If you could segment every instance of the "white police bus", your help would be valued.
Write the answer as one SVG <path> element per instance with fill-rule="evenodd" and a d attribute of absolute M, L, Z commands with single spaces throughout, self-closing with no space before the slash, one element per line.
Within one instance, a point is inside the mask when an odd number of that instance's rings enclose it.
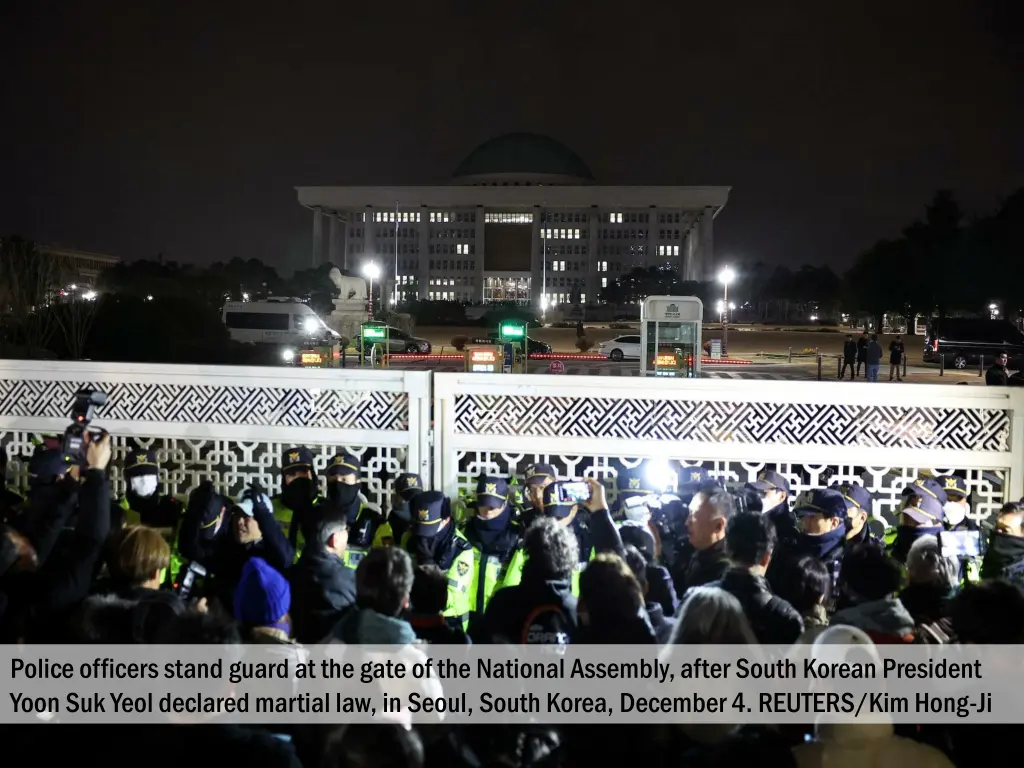
<path fill-rule="evenodd" d="M 247 343 L 263 343 L 300 346 L 323 341 L 336 341 L 341 336 L 326 325 L 308 305 L 295 298 L 269 297 L 266 301 L 252 302 L 227 302 L 223 309 L 222 317 L 232 340 Z"/>

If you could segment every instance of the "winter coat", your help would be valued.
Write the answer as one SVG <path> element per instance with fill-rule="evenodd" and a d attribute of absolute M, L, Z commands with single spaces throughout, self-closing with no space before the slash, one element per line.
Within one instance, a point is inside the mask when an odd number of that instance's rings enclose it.
<path fill-rule="evenodd" d="M 834 613 L 831 625 L 847 625 L 863 630 L 876 644 L 889 644 L 908 643 L 913 641 L 915 625 L 913 618 L 896 596 L 862 603 Z"/>

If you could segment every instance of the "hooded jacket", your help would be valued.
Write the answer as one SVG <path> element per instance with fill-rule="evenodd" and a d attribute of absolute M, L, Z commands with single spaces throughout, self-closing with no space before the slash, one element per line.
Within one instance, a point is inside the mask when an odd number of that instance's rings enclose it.
<path fill-rule="evenodd" d="M 892 644 L 913 642 L 916 622 L 897 597 L 888 597 L 884 599 L 864 602 L 837 612 L 832 619 L 831 625 L 848 625 L 862 630 L 877 644 Z"/>
<path fill-rule="evenodd" d="M 297 641 L 304 644 L 313 644 L 323 640 L 342 616 L 356 602 L 355 570 L 347 567 L 341 559 L 314 540 L 307 546 L 297 563 L 289 570 L 288 577 L 291 587 L 291 615 L 293 632 Z"/>

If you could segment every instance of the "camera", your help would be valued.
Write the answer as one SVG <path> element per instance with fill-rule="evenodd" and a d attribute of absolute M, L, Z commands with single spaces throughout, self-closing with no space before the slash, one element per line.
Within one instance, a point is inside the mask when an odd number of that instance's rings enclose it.
<path fill-rule="evenodd" d="M 82 457 L 86 431 L 94 416 L 96 408 L 101 407 L 107 403 L 107 395 L 103 391 L 82 389 L 76 393 L 72 409 L 72 424 L 65 430 L 62 449 L 67 456 Z"/>
<path fill-rule="evenodd" d="M 175 586 L 177 593 L 183 600 L 188 599 L 200 580 L 207 576 L 207 571 L 204 566 L 196 562 L 190 562 L 179 576 L 178 582 Z"/>
<path fill-rule="evenodd" d="M 579 482 L 563 481 L 556 483 L 557 492 L 557 496 L 559 503 L 569 503 L 573 504 L 585 502 L 591 498 L 590 488 L 586 482 Z"/>

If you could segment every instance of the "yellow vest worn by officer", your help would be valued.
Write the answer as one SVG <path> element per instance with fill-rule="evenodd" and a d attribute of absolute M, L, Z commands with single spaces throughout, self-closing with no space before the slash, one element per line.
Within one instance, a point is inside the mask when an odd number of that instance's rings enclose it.
<path fill-rule="evenodd" d="M 295 513 L 288 503 L 289 492 L 287 488 L 294 475 L 304 476 L 308 475 L 310 482 L 314 482 L 313 456 L 307 447 L 295 446 L 284 451 L 282 455 L 281 471 L 282 481 L 282 493 L 272 497 L 272 515 L 293 548 L 295 552 L 295 561 L 297 561 L 305 544 L 304 534 L 300 526 L 293 526 Z M 316 495 L 311 493 L 311 500 L 315 504 Z M 295 486 L 296 490 L 301 486 Z"/>
<path fill-rule="evenodd" d="M 511 493 L 510 484 L 504 478 L 484 476 L 478 480 L 475 504 L 476 514 L 469 519 L 461 531 L 472 547 L 473 561 L 472 578 L 469 589 L 471 609 L 471 618 L 482 616 L 491 597 L 497 590 L 520 583 L 525 557 L 521 544 L 522 530 L 513 518 L 510 501 Z M 481 509 L 492 517 L 485 519 L 480 514 Z"/>
<path fill-rule="evenodd" d="M 359 563 L 371 549 L 391 545 L 393 538 L 390 524 L 385 521 L 379 507 L 370 504 L 360 490 L 359 482 L 362 471 L 361 461 L 358 456 L 344 451 L 332 457 L 325 471 L 328 491 L 326 499 L 347 513 L 349 522 L 348 543 L 343 559 L 347 568 L 356 569 Z"/>
<path fill-rule="evenodd" d="M 124 463 L 123 472 L 128 490 L 118 503 L 124 514 L 126 526 L 144 524 L 160 530 L 171 549 L 170 574 L 173 579 L 182 563 L 178 542 L 178 532 L 185 505 L 175 497 L 158 496 L 157 491 L 159 480 L 159 466 L 154 450 L 133 449 L 127 453 Z M 138 508 L 133 508 L 133 498 Z"/>
<path fill-rule="evenodd" d="M 947 527 L 951 533 L 966 534 L 962 543 L 971 549 L 976 543 L 979 554 L 964 554 L 959 557 L 961 565 L 961 586 L 980 581 L 980 573 L 984 550 L 983 533 L 967 516 L 971 509 L 967 502 L 968 492 L 966 481 L 955 474 L 936 478 L 946 493 L 948 501 L 944 506 Z"/>
<path fill-rule="evenodd" d="M 441 492 L 427 491 L 415 496 L 411 501 L 412 525 L 405 547 L 415 563 L 433 562 L 446 573 L 448 587 L 446 607 L 442 615 L 452 621 L 458 621 L 464 629 L 468 627 L 469 618 L 472 607 L 470 591 L 473 578 L 474 557 L 471 544 L 457 528 L 451 518 L 448 499 Z"/>

